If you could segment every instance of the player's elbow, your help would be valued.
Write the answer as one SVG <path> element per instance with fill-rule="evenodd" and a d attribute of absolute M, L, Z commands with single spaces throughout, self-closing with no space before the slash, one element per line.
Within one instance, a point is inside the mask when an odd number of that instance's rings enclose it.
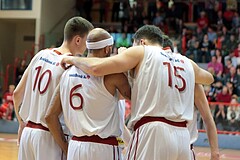
<path fill-rule="evenodd" d="M 45 118 L 46 123 L 48 126 L 52 124 L 56 121 L 58 120 L 59 116 L 59 115 L 53 112 L 47 112 L 47 113 L 44 118 Z"/>
<path fill-rule="evenodd" d="M 208 73 L 204 75 L 198 75 L 198 78 L 194 80 L 196 80 L 196 84 L 197 83 L 205 85 L 209 85 L 213 83 L 214 82 L 214 78 L 212 74 L 210 73 Z"/>
<path fill-rule="evenodd" d="M 47 125 L 51 124 L 53 118 L 54 117 L 49 114 L 46 114 L 45 116 L 45 120 L 47 124 Z"/>
<path fill-rule="evenodd" d="M 207 85 L 209 85 L 213 83 L 214 82 L 214 78 L 212 74 L 210 75 L 209 76 L 207 84 L 208 83 Z"/>
<path fill-rule="evenodd" d="M 89 68 L 89 72 L 91 75 L 98 76 L 104 76 L 104 75 L 101 70 L 101 69 L 98 65 L 94 65 L 90 67 Z"/>
<path fill-rule="evenodd" d="M 18 100 L 20 97 L 20 92 L 18 90 L 14 90 L 13 95 L 13 100 L 14 102 Z"/>

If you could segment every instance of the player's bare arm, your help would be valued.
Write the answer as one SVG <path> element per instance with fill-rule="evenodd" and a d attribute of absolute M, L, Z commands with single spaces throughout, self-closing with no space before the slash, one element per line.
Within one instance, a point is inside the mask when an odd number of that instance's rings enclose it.
<path fill-rule="evenodd" d="M 22 120 L 19 114 L 20 106 L 22 102 L 25 90 L 26 83 L 29 71 L 29 66 L 25 71 L 19 83 L 13 93 L 14 108 L 16 113 L 16 116 L 19 122 L 19 124 Z"/>
<path fill-rule="evenodd" d="M 199 67 L 196 63 L 191 60 L 190 60 L 194 69 L 195 75 L 195 83 L 201 84 L 208 85 L 214 82 L 214 80 L 213 75 L 209 72 Z"/>
<path fill-rule="evenodd" d="M 26 83 L 28 75 L 30 68 L 31 67 L 27 67 L 27 68 L 24 73 L 19 83 L 14 91 L 13 96 L 14 108 L 17 120 L 18 120 L 19 124 L 18 132 L 18 136 L 17 145 L 19 145 L 23 129 L 24 129 L 25 125 L 25 124 L 19 114 L 20 109 L 24 94 L 25 90 Z"/>
<path fill-rule="evenodd" d="M 115 74 L 112 74 L 104 76 L 104 82 L 106 87 L 109 92 L 113 95 L 116 93 L 116 89 L 117 89 L 122 97 L 129 100 L 131 99 L 131 88 L 127 78 L 123 73 L 119 73 Z"/>
<path fill-rule="evenodd" d="M 115 84 L 115 85 L 118 90 L 122 96 L 126 99 L 131 100 L 131 87 L 128 80 L 126 75 L 123 73 L 119 73 L 121 74 L 118 74 L 114 77 L 115 81 L 114 80 Z"/>
<path fill-rule="evenodd" d="M 45 119 L 49 129 L 55 140 L 61 148 L 66 155 L 67 155 L 68 145 L 68 143 L 65 137 L 59 120 L 59 116 L 62 112 L 62 108 L 60 98 L 60 90 L 59 85 L 58 85 L 51 100 L 49 108 L 46 114 Z"/>
<path fill-rule="evenodd" d="M 89 74 L 91 74 L 95 76 L 101 76 L 116 73 L 120 73 L 125 72 L 135 67 L 140 64 L 142 59 L 143 59 L 144 53 L 144 47 L 142 46 L 134 46 L 136 47 L 131 47 L 122 52 L 122 53 L 115 56 L 104 58 L 95 58 L 71 57 L 64 57 L 61 63 L 62 64 L 66 63 L 74 65 L 81 69 L 85 72 Z"/>
<path fill-rule="evenodd" d="M 196 84 L 195 87 L 195 92 L 194 99 L 196 106 L 198 109 L 202 117 L 203 121 L 205 125 L 208 138 L 211 150 L 211 160 L 218 160 L 220 159 L 219 156 L 218 141 L 216 127 L 210 110 L 206 96 L 204 92 L 203 86 L 199 84 Z"/>

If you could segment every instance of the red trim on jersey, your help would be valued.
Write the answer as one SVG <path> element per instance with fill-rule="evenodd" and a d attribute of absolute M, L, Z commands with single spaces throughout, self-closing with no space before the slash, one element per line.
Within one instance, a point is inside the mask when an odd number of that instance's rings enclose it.
<path fill-rule="evenodd" d="M 120 160 L 119 148 L 117 148 L 118 160 Z M 113 147 L 114 147 L 114 146 L 113 145 Z"/>
<path fill-rule="evenodd" d="M 62 55 L 62 53 L 54 49 L 53 51 L 59 55 Z"/>
<path fill-rule="evenodd" d="M 137 122 L 134 126 L 134 130 L 135 132 L 138 128 L 147 123 L 152 122 L 158 121 L 166 123 L 173 126 L 182 127 L 188 127 L 186 126 L 187 122 L 186 121 L 180 122 L 176 122 L 168 120 L 163 117 L 152 117 L 146 116 L 148 117 L 143 117 L 138 121 Z"/>
<path fill-rule="evenodd" d="M 112 145 L 113 149 L 113 160 L 115 160 L 115 147 L 113 146 Z"/>
<path fill-rule="evenodd" d="M 26 126 L 26 127 L 33 128 L 41 129 L 46 131 L 50 131 L 49 130 L 48 128 L 43 126 L 43 125 L 39 123 L 35 123 L 30 121 L 29 120 Z"/>
<path fill-rule="evenodd" d="M 131 159 L 130 158 L 130 154 L 132 149 L 132 147 L 135 137 L 135 132 L 133 133 L 133 137 L 130 147 L 128 154 L 127 152 L 128 156 L 127 160 Z"/>
<path fill-rule="evenodd" d="M 163 50 L 171 50 L 171 48 L 169 47 L 164 47 Z"/>
<path fill-rule="evenodd" d="M 137 151 L 138 147 L 139 134 L 139 130 L 137 130 L 137 134 L 136 137 L 137 135 L 136 144 L 134 157 L 134 160 L 136 160 Z"/>
<path fill-rule="evenodd" d="M 113 160 L 116 160 L 116 156 L 117 156 L 117 160 L 120 160 L 119 149 L 119 147 L 116 147 L 117 153 L 117 155 L 115 151 L 115 146 L 114 145 L 112 146 L 113 150 Z"/>
<path fill-rule="evenodd" d="M 99 143 L 111 145 L 118 146 L 118 142 L 116 138 L 117 137 L 114 137 L 102 138 L 97 135 L 92 135 L 94 136 L 83 136 L 79 137 L 73 136 L 72 139 L 73 140 L 86 142 L 90 142 Z"/>

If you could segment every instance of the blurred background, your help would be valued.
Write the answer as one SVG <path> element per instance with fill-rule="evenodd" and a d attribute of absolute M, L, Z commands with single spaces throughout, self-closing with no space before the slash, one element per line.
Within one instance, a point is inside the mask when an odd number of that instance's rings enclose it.
<path fill-rule="evenodd" d="M 143 25 L 148 24 L 152 24 L 157 26 L 172 39 L 175 53 L 176 51 L 188 57 L 213 74 L 215 81 L 211 86 L 205 86 L 205 92 L 209 101 L 209 105 L 217 127 L 220 139 L 219 143 L 221 148 L 225 148 L 240 149 L 240 72 L 240 1 L 234 0 L 125 0 L 18 0 L 0 0 L 0 132 L 5 133 L 17 133 L 18 125 L 13 108 L 12 93 L 33 56 L 41 49 L 46 48 L 58 47 L 62 43 L 63 37 L 63 29 L 65 24 L 68 19 L 74 16 L 82 16 L 92 22 L 95 27 L 101 27 L 109 31 L 113 36 L 115 43 L 113 51 L 122 46 L 129 47 L 132 45 L 132 36 L 137 29 Z M 203 146 L 208 146 L 203 122 L 199 115 L 198 122 L 198 126 L 200 135 L 196 145 Z M 126 119 L 131 108 L 131 103 L 127 101 L 126 110 Z"/>

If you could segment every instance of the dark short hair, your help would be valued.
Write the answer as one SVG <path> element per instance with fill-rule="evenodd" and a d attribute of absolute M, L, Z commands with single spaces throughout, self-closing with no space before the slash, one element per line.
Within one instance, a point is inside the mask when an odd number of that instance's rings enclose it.
<path fill-rule="evenodd" d="M 138 40 L 142 39 L 146 39 L 153 43 L 157 43 L 161 45 L 163 44 L 164 38 L 161 36 L 164 35 L 164 34 L 159 27 L 152 25 L 145 25 L 141 27 L 140 27 L 133 36 L 133 40 L 137 41 Z"/>
<path fill-rule="evenodd" d="M 173 52 L 174 50 L 174 48 L 172 40 L 166 35 L 162 35 L 163 39 L 162 47 L 165 48 L 166 47 L 170 47 Z"/>
<path fill-rule="evenodd" d="M 85 18 L 79 17 L 74 17 L 70 19 L 69 19 L 66 24 L 64 30 L 64 40 L 68 40 L 66 41 L 72 40 L 73 37 L 77 35 L 80 35 L 78 36 L 83 37 L 88 34 L 88 32 L 94 28 L 92 24 L 87 20 Z"/>

